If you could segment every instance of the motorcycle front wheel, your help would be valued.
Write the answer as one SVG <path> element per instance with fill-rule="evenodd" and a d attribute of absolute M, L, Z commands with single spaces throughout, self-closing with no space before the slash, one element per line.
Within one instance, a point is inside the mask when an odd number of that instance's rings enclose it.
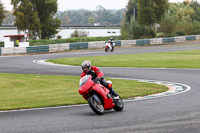
<path fill-rule="evenodd" d="M 108 50 L 108 48 L 105 48 L 105 52 L 109 51 Z"/>
<path fill-rule="evenodd" d="M 98 96 L 93 97 L 95 96 L 93 95 L 94 96 L 90 96 L 88 99 L 88 101 L 89 105 L 94 112 L 99 115 L 105 114 L 104 113 L 104 107 L 102 102 Z"/>
<path fill-rule="evenodd" d="M 115 104 L 114 110 L 118 111 L 122 111 L 124 107 L 124 104 L 121 98 L 119 98 L 119 99 Z"/>

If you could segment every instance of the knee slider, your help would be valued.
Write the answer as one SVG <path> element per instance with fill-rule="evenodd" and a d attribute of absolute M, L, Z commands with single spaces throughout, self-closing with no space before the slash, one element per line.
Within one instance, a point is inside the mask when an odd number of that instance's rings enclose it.
<path fill-rule="evenodd" d="M 108 85 L 108 89 L 111 89 L 112 87 L 112 82 L 111 81 L 107 81 Z"/>

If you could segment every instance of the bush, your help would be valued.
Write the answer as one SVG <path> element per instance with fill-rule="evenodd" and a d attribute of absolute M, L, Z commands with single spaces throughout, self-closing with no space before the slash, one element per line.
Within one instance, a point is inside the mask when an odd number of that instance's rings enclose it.
<path fill-rule="evenodd" d="M 181 30 L 185 31 L 187 35 L 194 35 L 199 34 L 200 27 L 200 23 L 197 21 L 189 21 L 183 20 L 185 21 L 178 22 L 177 27 L 176 26 L 177 30 Z"/>
<path fill-rule="evenodd" d="M 162 38 L 166 36 L 162 33 L 157 33 L 156 36 L 156 38 Z"/>
<path fill-rule="evenodd" d="M 155 31 L 151 28 L 146 26 L 140 25 L 134 18 L 131 22 L 131 25 L 129 29 L 128 27 L 129 38 L 134 39 L 139 39 L 148 38 L 152 38 L 156 36 L 156 35 Z"/>
<path fill-rule="evenodd" d="M 175 33 L 179 36 L 185 36 L 186 34 L 187 33 L 183 30 L 177 30 Z"/>
<path fill-rule="evenodd" d="M 178 35 L 174 33 L 173 33 L 167 33 L 166 32 L 165 37 L 174 37 Z"/>
<path fill-rule="evenodd" d="M 200 30 L 194 30 L 196 31 L 192 31 L 191 34 L 194 35 L 200 35 Z"/>
<path fill-rule="evenodd" d="M 192 31 L 192 30 L 194 27 L 193 22 L 184 20 L 179 22 L 178 22 L 176 27 L 177 31 L 180 30 L 181 30 L 185 31 L 187 35 L 190 35 Z"/>
<path fill-rule="evenodd" d="M 169 33 L 173 33 L 174 32 L 176 27 L 176 23 L 177 23 L 174 17 L 173 16 L 165 15 L 167 16 L 163 19 L 165 20 L 162 20 L 161 24 L 160 22 L 159 32 L 162 32 L 168 34 Z"/>
<path fill-rule="evenodd" d="M 63 39 L 47 40 L 29 40 L 30 44 L 30 46 L 44 45 L 53 44 L 69 43 L 82 42 L 87 42 L 102 41 L 106 41 L 110 39 L 110 37 L 75 37 L 73 38 Z M 117 36 L 114 36 L 114 39 L 117 40 L 121 40 L 121 37 Z"/>
<path fill-rule="evenodd" d="M 88 37 L 89 35 L 89 33 L 85 31 L 81 31 L 75 30 L 71 35 L 71 37 Z"/>

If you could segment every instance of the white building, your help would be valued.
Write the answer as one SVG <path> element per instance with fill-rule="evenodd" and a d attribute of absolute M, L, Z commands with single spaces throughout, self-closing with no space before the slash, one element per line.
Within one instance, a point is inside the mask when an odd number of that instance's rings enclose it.
<path fill-rule="evenodd" d="M 29 46 L 29 42 L 27 42 L 27 35 L 8 35 L 4 36 L 4 46 L 5 48 L 14 47 L 28 47 Z"/>

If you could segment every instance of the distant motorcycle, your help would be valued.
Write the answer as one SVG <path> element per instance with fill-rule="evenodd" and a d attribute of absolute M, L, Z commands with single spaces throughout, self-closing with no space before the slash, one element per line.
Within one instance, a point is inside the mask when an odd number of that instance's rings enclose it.
<path fill-rule="evenodd" d="M 86 75 L 80 79 L 79 86 L 79 92 L 83 97 L 84 99 L 88 101 L 90 107 L 96 114 L 100 115 L 104 114 L 104 110 L 114 109 L 114 110 L 118 111 L 122 111 L 124 107 L 124 105 L 122 100 L 120 97 L 116 99 L 115 98 L 110 92 L 107 88 L 103 86 L 99 83 L 95 83 L 92 79 L 92 76 L 90 75 Z M 108 80 L 107 82 L 109 82 Z"/>
<path fill-rule="evenodd" d="M 112 53 L 114 50 L 115 43 L 113 43 L 113 47 L 110 42 L 106 42 L 105 47 L 105 52 L 111 51 Z"/>

